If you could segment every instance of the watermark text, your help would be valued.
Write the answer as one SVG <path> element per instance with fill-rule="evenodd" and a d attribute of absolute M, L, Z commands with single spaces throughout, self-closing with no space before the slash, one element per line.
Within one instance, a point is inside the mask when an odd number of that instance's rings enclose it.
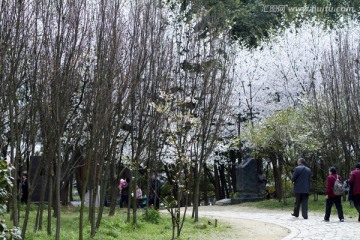
<path fill-rule="evenodd" d="M 326 12 L 332 13 L 330 12 L 345 13 L 352 13 L 356 12 L 354 7 L 341 7 L 323 6 L 325 7 L 313 6 L 293 7 L 286 5 L 264 5 L 262 10 L 264 11 L 262 12 L 273 12 L 273 13 L 289 11 L 287 12 L 302 12 L 319 13 L 323 12 L 328 13 Z"/>

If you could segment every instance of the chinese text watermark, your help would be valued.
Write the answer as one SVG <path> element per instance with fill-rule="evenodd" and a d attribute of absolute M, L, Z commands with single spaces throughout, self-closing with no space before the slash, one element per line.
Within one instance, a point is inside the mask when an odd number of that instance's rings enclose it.
<path fill-rule="evenodd" d="M 336 12 L 341 13 L 339 12 L 347 13 L 351 13 L 356 12 L 354 8 L 355 7 L 335 7 L 327 6 L 323 7 L 315 6 L 292 7 L 291 7 L 287 5 L 264 5 L 263 8 L 263 12 L 286 12 L 284 11 L 293 12 L 309 12 L 313 13 L 328 12 Z"/>

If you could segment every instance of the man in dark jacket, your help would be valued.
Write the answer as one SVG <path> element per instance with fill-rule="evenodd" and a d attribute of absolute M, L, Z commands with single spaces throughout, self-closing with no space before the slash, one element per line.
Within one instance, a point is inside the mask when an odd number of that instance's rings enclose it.
<path fill-rule="evenodd" d="M 149 205 L 153 205 L 154 209 L 159 209 L 160 201 L 160 196 L 161 186 L 162 184 L 158 176 L 154 175 L 152 177 L 150 192 L 149 195 Z"/>
<path fill-rule="evenodd" d="M 358 219 L 359 223 L 360 221 L 360 163 L 359 161 L 356 165 L 356 169 L 351 172 L 349 182 L 350 185 L 352 190 L 352 199 L 355 207 L 359 214 Z"/>
<path fill-rule="evenodd" d="M 292 178 L 292 181 L 294 184 L 295 201 L 294 210 L 292 214 L 292 216 L 298 217 L 299 215 L 300 203 L 301 205 L 302 215 L 304 219 L 308 219 L 308 199 L 310 192 L 310 184 L 311 172 L 309 168 L 305 166 L 305 161 L 303 158 L 299 158 L 297 162 L 297 166 L 294 170 Z"/>

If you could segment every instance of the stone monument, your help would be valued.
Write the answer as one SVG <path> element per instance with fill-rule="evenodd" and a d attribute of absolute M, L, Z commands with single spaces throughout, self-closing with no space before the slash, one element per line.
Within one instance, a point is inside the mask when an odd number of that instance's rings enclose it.
<path fill-rule="evenodd" d="M 257 163 L 256 159 L 252 158 L 248 158 L 236 167 L 236 183 L 235 196 L 231 200 L 231 204 L 235 204 L 243 202 L 255 201 L 259 201 L 264 199 L 264 195 L 261 193 L 265 191 L 265 185 L 260 181 L 264 181 L 263 175 L 258 173 L 262 173 L 257 169 Z"/>

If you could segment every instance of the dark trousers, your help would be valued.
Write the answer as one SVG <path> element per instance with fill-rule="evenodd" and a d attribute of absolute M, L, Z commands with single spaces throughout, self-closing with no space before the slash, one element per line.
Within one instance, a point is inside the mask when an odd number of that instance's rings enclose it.
<path fill-rule="evenodd" d="M 128 197 L 130 196 L 126 195 L 121 195 L 120 200 L 120 208 L 127 208 L 128 206 Z"/>
<path fill-rule="evenodd" d="M 354 195 L 353 194 L 352 199 L 354 203 L 354 205 L 359 214 L 358 221 L 360 221 L 360 195 L 358 194 L 359 195 Z"/>
<path fill-rule="evenodd" d="M 341 203 L 341 196 L 337 196 L 333 197 L 329 197 L 327 200 L 326 198 L 326 208 L 324 220 L 329 220 L 331 212 L 332 205 L 335 204 L 337 211 L 339 219 L 344 219 L 343 210 Z"/>
<path fill-rule="evenodd" d="M 27 204 L 28 197 L 28 193 L 23 193 L 25 194 L 22 194 L 20 201 L 21 199 L 21 203 L 23 203 Z"/>
<path fill-rule="evenodd" d="M 308 200 L 309 194 L 303 193 L 295 193 L 295 199 L 294 210 L 293 215 L 297 217 L 299 216 L 299 213 L 300 207 L 301 205 L 302 215 L 305 220 L 306 219 L 308 218 Z"/>
<path fill-rule="evenodd" d="M 158 197 L 157 196 L 159 195 L 150 195 L 149 198 L 149 206 L 153 205 L 154 209 L 159 209 L 159 205 L 160 201 Z"/>

